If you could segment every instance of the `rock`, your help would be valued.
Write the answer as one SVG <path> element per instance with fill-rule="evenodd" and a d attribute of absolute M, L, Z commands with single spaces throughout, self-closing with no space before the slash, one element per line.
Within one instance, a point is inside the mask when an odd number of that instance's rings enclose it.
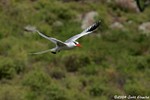
<path fill-rule="evenodd" d="M 128 20 L 127 22 L 128 24 L 132 24 L 134 22 L 132 20 Z"/>
<path fill-rule="evenodd" d="M 84 29 L 86 28 L 95 22 L 94 18 L 98 15 L 98 13 L 94 11 L 92 11 L 87 13 L 83 16 L 82 20 L 82 24 L 81 28 Z"/>
<path fill-rule="evenodd" d="M 147 33 L 145 34 L 150 33 L 150 22 L 144 22 L 146 23 L 142 23 L 139 27 L 139 30 L 143 31 L 143 33 Z"/>
<path fill-rule="evenodd" d="M 110 3 L 111 3 L 111 0 L 108 0 L 105 2 Z"/>
<path fill-rule="evenodd" d="M 111 27 L 109 28 L 116 29 L 123 29 L 125 27 L 119 22 L 115 22 L 109 26 Z"/>
<path fill-rule="evenodd" d="M 53 24 L 53 26 L 60 27 L 58 26 L 63 26 L 63 23 L 60 21 L 55 21 Z"/>
<path fill-rule="evenodd" d="M 125 9 L 136 12 L 140 12 L 138 7 L 135 1 L 136 0 L 115 0 L 117 6 L 121 8 Z"/>

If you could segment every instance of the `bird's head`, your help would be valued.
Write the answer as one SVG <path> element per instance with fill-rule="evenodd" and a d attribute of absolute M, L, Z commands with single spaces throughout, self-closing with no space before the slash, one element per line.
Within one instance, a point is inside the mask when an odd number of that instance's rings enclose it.
<path fill-rule="evenodd" d="M 74 45 L 77 47 L 81 47 L 82 46 L 78 43 L 80 42 L 74 41 Z"/>

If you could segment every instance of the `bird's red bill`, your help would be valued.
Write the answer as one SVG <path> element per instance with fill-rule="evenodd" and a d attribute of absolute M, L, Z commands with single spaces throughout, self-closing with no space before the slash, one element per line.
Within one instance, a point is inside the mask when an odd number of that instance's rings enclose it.
<path fill-rule="evenodd" d="M 77 47 L 81 47 L 81 45 L 80 44 L 76 44 Z"/>

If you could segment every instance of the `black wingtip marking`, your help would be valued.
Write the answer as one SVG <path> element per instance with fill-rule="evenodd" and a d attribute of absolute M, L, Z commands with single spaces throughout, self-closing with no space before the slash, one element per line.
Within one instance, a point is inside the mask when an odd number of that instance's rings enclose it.
<path fill-rule="evenodd" d="M 97 22 L 90 27 L 87 31 L 88 32 L 94 31 L 98 26 L 99 28 L 100 22 L 99 20 L 98 22 Z"/>

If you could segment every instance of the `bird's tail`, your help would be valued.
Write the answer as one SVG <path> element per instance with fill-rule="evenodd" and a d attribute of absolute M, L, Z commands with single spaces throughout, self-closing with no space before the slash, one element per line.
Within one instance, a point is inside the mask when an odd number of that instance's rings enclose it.
<path fill-rule="evenodd" d="M 37 32 L 38 30 L 37 31 L 36 27 L 28 25 L 27 27 L 26 25 L 25 29 L 24 27 L 25 31 L 32 32 Z"/>
<path fill-rule="evenodd" d="M 56 53 L 56 52 L 53 47 L 52 49 L 50 49 L 38 52 L 34 53 L 30 53 L 33 54 L 43 54 L 49 52 Z"/>

